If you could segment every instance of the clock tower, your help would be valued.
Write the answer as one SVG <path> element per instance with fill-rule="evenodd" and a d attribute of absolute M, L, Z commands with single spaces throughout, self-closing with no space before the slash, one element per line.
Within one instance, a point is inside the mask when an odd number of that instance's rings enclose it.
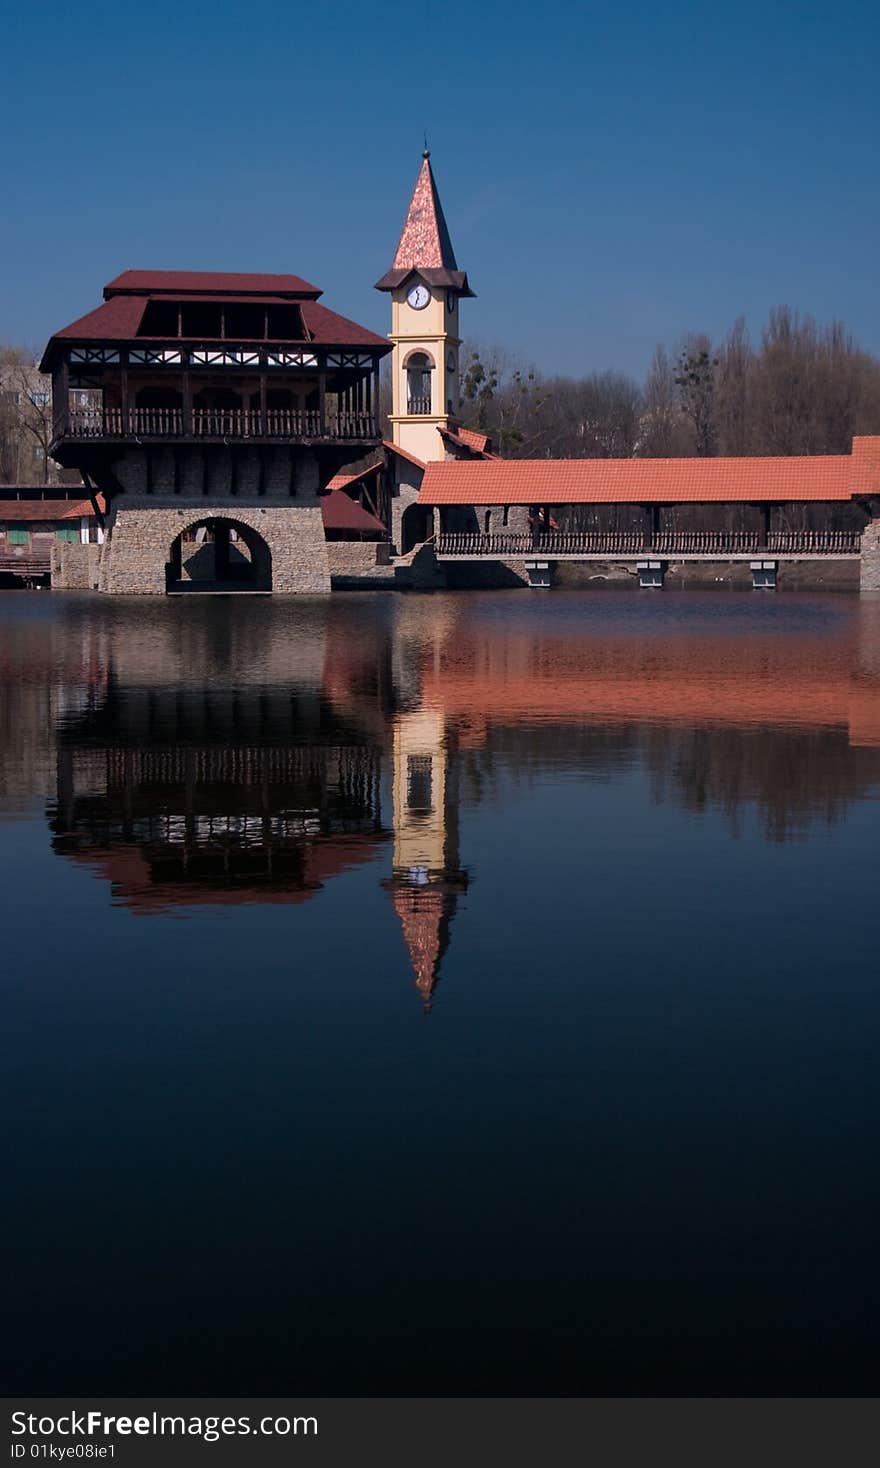
<path fill-rule="evenodd" d="M 431 167 L 430 154 L 426 148 L 391 269 L 376 284 L 376 289 L 389 292 L 392 300 L 393 392 L 391 419 L 394 445 L 423 462 L 444 459 L 446 450 L 440 430 L 449 428 L 459 409 L 459 300 L 473 295 L 464 272 L 458 269 Z"/>

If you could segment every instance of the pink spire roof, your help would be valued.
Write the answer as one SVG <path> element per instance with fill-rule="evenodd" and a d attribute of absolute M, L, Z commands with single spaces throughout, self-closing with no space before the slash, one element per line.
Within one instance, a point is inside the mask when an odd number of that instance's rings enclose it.
<path fill-rule="evenodd" d="M 453 271 L 457 270 L 457 264 L 430 163 L 430 156 L 426 149 L 392 265 L 393 269 L 441 268 Z"/>
<path fill-rule="evenodd" d="M 459 270 L 431 168 L 429 150 L 423 152 L 421 165 L 391 268 L 377 283 L 377 289 L 389 290 L 400 284 L 409 274 L 416 272 L 431 284 L 449 286 L 464 295 L 472 295 L 465 273 Z"/>

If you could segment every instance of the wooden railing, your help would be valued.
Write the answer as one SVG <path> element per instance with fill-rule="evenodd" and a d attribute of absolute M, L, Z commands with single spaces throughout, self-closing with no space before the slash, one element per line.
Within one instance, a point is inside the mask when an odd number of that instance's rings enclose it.
<path fill-rule="evenodd" d="M 280 440 L 303 439 L 363 440 L 379 437 L 378 426 L 372 414 L 364 411 L 328 413 L 323 418 L 319 410 L 269 409 L 263 414 L 257 409 L 195 408 L 188 416 L 182 408 L 132 408 L 124 414 L 122 408 L 71 410 L 66 427 L 62 425 L 58 435 L 78 439 L 133 438 L 268 439 Z"/>
<path fill-rule="evenodd" d="M 708 556 L 790 554 L 824 555 L 859 554 L 860 533 L 833 530 L 829 531 L 772 531 L 766 542 L 760 532 L 740 531 L 663 531 L 653 534 L 636 531 L 609 531 L 557 532 L 532 537 L 529 533 L 491 534 L 445 532 L 436 537 L 437 555 L 499 558 L 527 556 L 557 557 L 561 556 L 604 557 L 651 555 L 703 555 Z"/>
<path fill-rule="evenodd" d="M 780 554 L 798 553 L 819 554 L 860 554 L 861 533 L 852 531 L 828 530 L 830 531 L 776 531 L 769 533 L 766 550 Z"/>

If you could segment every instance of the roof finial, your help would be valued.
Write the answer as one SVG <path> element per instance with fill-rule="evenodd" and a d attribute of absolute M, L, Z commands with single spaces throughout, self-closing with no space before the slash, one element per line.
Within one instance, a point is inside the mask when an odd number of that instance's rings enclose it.
<path fill-rule="evenodd" d="M 423 159 L 430 159 L 430 150 L 428 145 L 427 135 L 425 131 L 424 136 L 424 143 L 422 155 Z"/>

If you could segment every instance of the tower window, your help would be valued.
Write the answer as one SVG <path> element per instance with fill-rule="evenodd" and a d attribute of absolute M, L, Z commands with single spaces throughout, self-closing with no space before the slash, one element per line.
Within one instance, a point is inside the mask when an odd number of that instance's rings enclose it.
<path fill-rule="evenodd" d="M 407 803 L 408 809 L 415 812 L 422 811 L 427 812 L 432 809 L 432 757 L 428 755 L 410 755 L 407 761 Z"/>

